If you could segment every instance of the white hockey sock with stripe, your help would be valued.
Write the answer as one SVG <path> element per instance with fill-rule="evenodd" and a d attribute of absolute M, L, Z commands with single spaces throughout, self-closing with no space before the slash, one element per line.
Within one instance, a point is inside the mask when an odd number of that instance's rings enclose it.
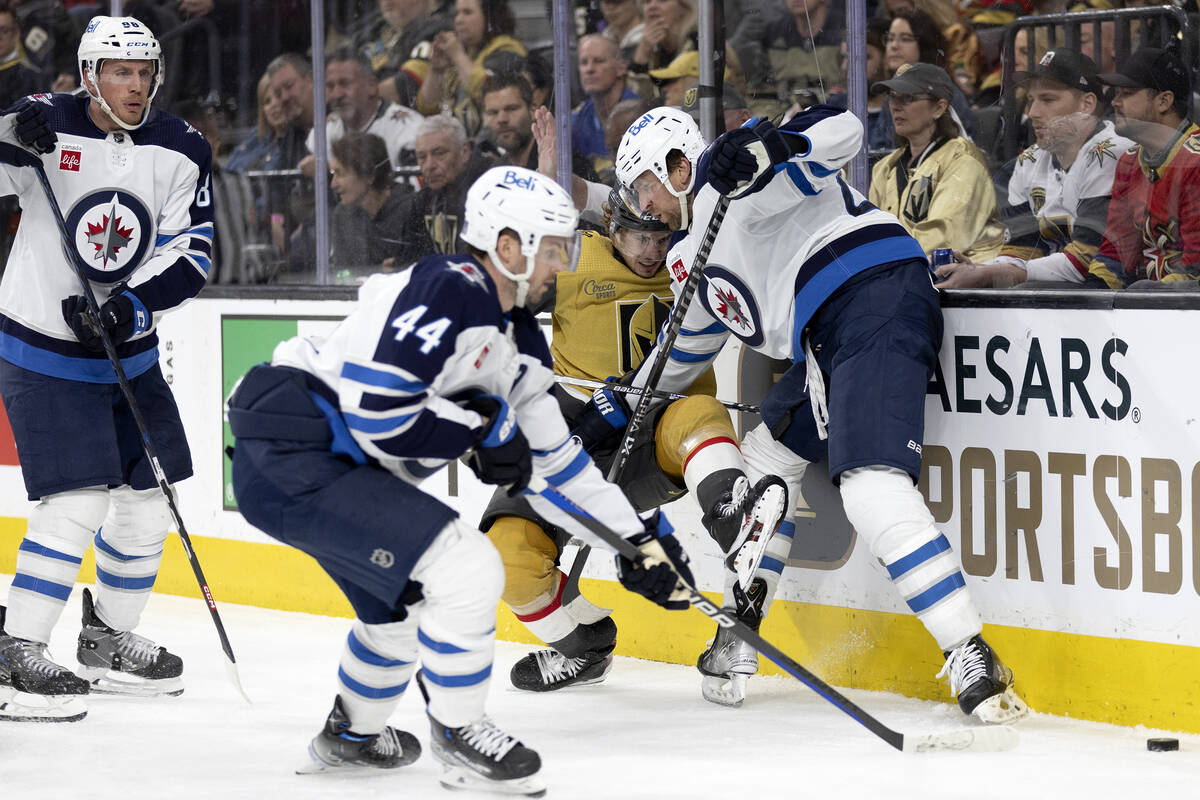
<path fill-rule="evenodd" d="M 371 735 L 381 732 L 407 687 L 414 671 L 417 655 L 417 623 L 411 612 L 409 617 L 402 622 L 369 625 L 358 620 L 348 635 L 339 666 L 338 674 L 339 694 L 350 723 L 350 730 L 356 734 Z"/>
<path fill-rule="evenodd" d="M 110 490 L 111 505 L 103 527 L 94 537 L 96 564 L 96 614 L 109 626 L 119 631 L 136 629 L 156 579 L 171 518 L 165 497 L 160 489 L 135 490 L 126 485 Z"/>

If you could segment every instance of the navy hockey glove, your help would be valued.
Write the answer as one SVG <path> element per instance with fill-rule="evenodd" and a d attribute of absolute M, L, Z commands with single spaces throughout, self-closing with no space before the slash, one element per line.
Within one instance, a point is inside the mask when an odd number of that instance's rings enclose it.
<path fill-rule="evenodd" d="M 493 485 L 508 486 L 507 492 L 510 497 L 521 493 L 528 485 L 532 472 L 532 455 L 527 439 L 518 427 L 515 413 L 502 399 L 491 395 L 481 394 L 466 402 L 465 406 L 483 416 L 485 423 L 475 446 L 467 458 L 467 464 L 482 482 Z"/>
<path fill-rule="evenodd" d="M 744 126 L 723 134 L 713 142 L 708 167 L 708 181 L 719 193 L 736 198 L 747 195 L 762 189 L 774 175 L 774 166 L 784 162 L 793 154 L 784 137 L 769 120 L 756 118 L 747 122 Z"/>
<path fill-rule="evenodd" d="M 603 388 L 595 390 L 589 401 L 576 418 L 571 433 L 579 438 L 584 449 L 590 454 L 595 451 L 611 449 L 624 433 L 631 416 L 631 411 L 622 394 L 611 389 Z"/>
<path fill-rule="evenodd" d="M 57 137 L 45 112 L 45 105 L 39 101 L 26 98 L 18 107 L 14 129 L 15 136 L 19 143 L 41 154 L 47 154 L 54 151 L 57 141 Z"/>
<path fill-rule="evenodd" d="M 689 593 L 678 583 L 680 579 L 690 585 L 694 580 L 690 570 L 688 558 L 673 533 L 673 529 L 666 517 L 656 510 L 651 518 L 645 521 L 645 530 L 627 539 L 643 553 L 642 561 L 635 563 L 621 556 L 617 556 L 617 569 L 620 582 L 625 588 L 646 598 L 668 610 L 681 610 L 689 607 Z"/>
<path fill-rule="evenodd" d="M 149 326 L 150 316 L 139 299 L 122 284 L 117 284 L 109 300 L 99 308 L 100 322 L 115 346 L 122 344 L 135 334 L 147 330 Z M 91 352 L 103 352 L 104 348 L 100 333 L 88 308 L 87 299 L 81 295 L 75 295 L 63 300 L 61 304 L 64 319 L 83 347 Z"/>

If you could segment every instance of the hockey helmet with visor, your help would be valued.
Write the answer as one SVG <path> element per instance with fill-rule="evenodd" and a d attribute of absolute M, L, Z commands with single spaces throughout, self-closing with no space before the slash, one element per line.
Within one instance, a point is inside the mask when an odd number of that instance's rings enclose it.
<path fill-rule="evenodd" d="M 648 208 L 648 196 L 655 188 L 655 180 L 678 200 L 680 208 L 680 230 L 686 230 L 689 223 L 687 199 L 694 186 L 698 161 L 705 148 L 704 140 L 694 120 L 680 109 L 668 106 L 661 106 L 646 113 L 633 122 L 622 137 L 615 164 L 617 179 L 630 207 L 641 212 Z M 673 151 L 678 151 L 690 162 L 691 170 L 686 185 L 680 189 L 673 186 L 669 175 L 668 156 Z"/>
<path fill-rule="evenodd" d="M 98 104 L 107 116 L 123 129 L 131 131 L 140 128 L 149 117 L 150 106 L 163 81 L 163 64 L 161 47 L 157 39 L 143 23 L 132 17 L 95 16 L 91 19 L 81 37 L 77 57 L 81 82 L 88 92 L 92 101 Z M 144 109 L 138 122 L 133 124 L 123 121 L 100 93 L 101 64 L 106 60 L 154 61 L 154 70 Z"/>

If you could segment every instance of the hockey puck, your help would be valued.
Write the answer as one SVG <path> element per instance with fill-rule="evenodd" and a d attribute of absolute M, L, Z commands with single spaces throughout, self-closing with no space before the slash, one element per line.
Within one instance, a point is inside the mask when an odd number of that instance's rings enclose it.
<path fill-rule="evenodd" d="M 1151 738 L 1147 740 L 1147 750 L 1154 752 L 1178 751 L 1179 747 L 1179 740 L 1175 738 Z"/>

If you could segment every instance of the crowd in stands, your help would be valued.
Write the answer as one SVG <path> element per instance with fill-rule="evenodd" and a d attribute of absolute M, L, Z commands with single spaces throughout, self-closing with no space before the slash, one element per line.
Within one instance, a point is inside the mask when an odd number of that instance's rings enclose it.
<path fill-rule="evenodd" d="M 400 270 L 428 252 L 457 252 L 465 190 L 487 167 L 512 163 L 555 175 L 554 113 L 570 114 L 574 196 L 585 221 L 601 218 L 620 134 L 647 109 L 667 103 L 699 117 L 698 0 L 576 0 L 572 109 L 554 109 L 549 3 L 541 0 L 326 0 L 325 99 L 328 177 L 316 175 L 316 123 L 308 0 L 125 0 L 123 12 L 143 20 L 163 40 L 168 76 L 158 103 L 190 121 L 214 146 L 214 192 L 221 209 L 213 283 L 313 282 L 316 253 L 314 180 L 326 180 L 330 195 L 330 262 L 340 282 L 352 282 L 371 272 Z M 865 31 L 867 103 L 865 144 L 872 164 L 869 201 L 897 216 L 928 252 L 948 248 L 956 256 L 937 270 L 943 287 L 1001 287 L 1046 280 L 1119 289 L 1135 281 L 1191 286 L 1200 276 L 1200 129 L 1195 126 L 1200 27 L 1194 0 L 1177 0 L 1173 9 L 1192 16 L 1178 36 L 1165 15 L 1129 15 L 1137 0 L 868 0 Z M 819 103 L 847 106 L 847 20 L 842 0 L 722 0 L 725 38 L 721 103 L 725 130 L 756 116 L 780 117 Z M 0 0 L 0 107 L 33 92 L 76 90 L 75 48 L 87 20 L 109 4 L 77 0 Z M 19 211 L 12 198 L 0 198 L 0 257 Z M 1052 15 L 1092 12 L 1071 25 Z"/>

